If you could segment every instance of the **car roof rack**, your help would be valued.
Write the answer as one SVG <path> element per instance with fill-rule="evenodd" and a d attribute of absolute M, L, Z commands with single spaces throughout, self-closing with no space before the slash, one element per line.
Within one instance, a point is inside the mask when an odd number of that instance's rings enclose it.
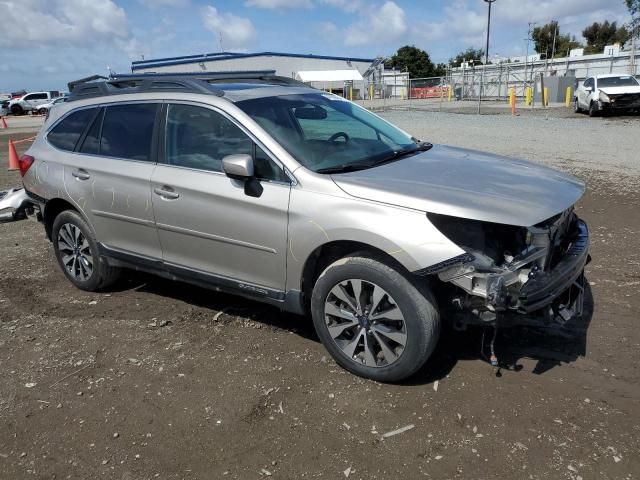
<path fill-rule="evenodd" d="M 241 83 L 258 83 L 285 86 L 307 87 L 309 86 L 295 79 L 275 75 L 275 70 L 256 71 L 220 72 L 206 73 L 202 72 L 182 73 L 165 73 L 115 74 L 108 78 L 96 75 L 68 83 L 70 92 L 69 101 L 120 94 L 164 91 L 212 94 L 218 96 L 224 96 L 224 90 L 220 88 L 215 84 Z"/>

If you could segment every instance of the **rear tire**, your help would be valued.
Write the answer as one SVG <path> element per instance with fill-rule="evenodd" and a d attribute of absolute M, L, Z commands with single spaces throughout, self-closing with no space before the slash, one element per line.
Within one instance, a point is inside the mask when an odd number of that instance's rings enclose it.
<path fill-rule="evenodd" d="M 359 376 L 382 382 L 396 382 L 409 377 L 424 365 L 436 346 L 440 329 L 440 319 L 435 300 L 426 286 L 418 285 L 411 277 L 376 259 L 357 256 L 340 259 L 326 268 L 315 283 L 311 301 L 311 309 L 316 332 L 326 348 L 338 364 L 347 370 Z"/>
<path fill-rule="evenodd" d="M 105 258 L 100 256 L 98 246 L 93 231 L 85 221 L 76 211 L 67 210 L 60 213 L 53 222 L 52 235 L 52 240 L 57 261 L 64 274 L 75 287 L 88 291 L 99 291 L 114 283 L 119 276 L 121 269 L 109 266 Z"/>

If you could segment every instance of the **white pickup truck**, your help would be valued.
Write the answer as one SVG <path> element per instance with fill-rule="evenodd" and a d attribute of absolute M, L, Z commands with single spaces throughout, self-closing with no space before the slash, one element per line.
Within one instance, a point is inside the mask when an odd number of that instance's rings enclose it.
<path fill-rule="evenodd" d="M 10 101 L 8 107 L 9 111 L 14 115 L 21 115 L 30 111 L 38 111 L 40 106 L 46 104 L 50 103 L 56 98 L 60 96 L 60 93 L 56 91 L 45 91 L 41 92 L 32 92 Z"/>
<path fill-rule="evenodd" d="M 624 112 L 633 110 L 640 111 L 640 84 L 636 78 L 630 75 L 616 74 L 608 74 L 589 77 L 576 88 L 574 99 L 576 112 L 587 111 L 590 116 L 596 116 L 602 113 Z"/>

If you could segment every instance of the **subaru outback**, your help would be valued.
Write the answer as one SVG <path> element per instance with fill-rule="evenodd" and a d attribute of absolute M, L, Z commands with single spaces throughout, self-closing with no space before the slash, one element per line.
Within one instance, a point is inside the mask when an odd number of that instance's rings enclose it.
<path fill-rule="evenodd" d="M 73 285 L 88 292 L 106 288 L 128 267 L 266 302 L 286 311 L 311 316 L 319 338 L 338 364 L 357 375 L 381 381 L 398 381 L 415 373 L 433 353 L 443 321 L 456 327 L 564 323 L 581 314 L 583 295 L 583 269 L 588 260 L 589 235 L 586 224 L 575 215 L 574 205 L 584 192 L 584 184 L 569 175 L 524 161 L 421 141 L 356 104 L 281 76 L 243 74 L 174 76 L 146 74 L 76 85 L 67 102 L 52 110 L 35 142 L 19 161 L 25 189 L 37 207 L 60 268 Z"/>

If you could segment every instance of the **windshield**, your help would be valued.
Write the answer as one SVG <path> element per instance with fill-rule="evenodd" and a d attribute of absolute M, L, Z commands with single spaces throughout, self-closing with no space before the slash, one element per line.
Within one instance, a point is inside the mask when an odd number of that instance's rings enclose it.
<path fill-rule="evenodd" d="M 275 96 L 241 101 L 235 104 L 259 124 L 293 156 L 300 163 L 311 170 L 321 173 L 333 173 L 371 167 L 382 162 L 399 158 L 399 154 L 416 151 L 420 147 L 414 139 L 366 110 L 338 96 L 319 92 L 315 93 Z"/>
<path fill-rule="evenodd" d="M 639 86 L 638 82 L 633 76 L 622 76 L 618 77 L 614 77 L 598 78 L 598 88 L 607 87 L 635 86 Z"/>

